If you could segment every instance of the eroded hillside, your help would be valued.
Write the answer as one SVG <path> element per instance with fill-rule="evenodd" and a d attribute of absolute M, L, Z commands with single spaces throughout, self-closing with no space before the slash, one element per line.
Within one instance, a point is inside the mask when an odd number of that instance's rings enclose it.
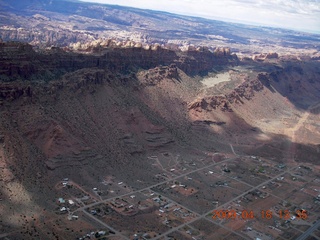
<path fill-rule="evenodd" d="M 36 53 L 28 44 L 10 43 L 0 43 L 1 81 L 0 87 L 1 179 L 1 215 L 7 215 L 8 219 L 2 219 L 2 229 L 6 232 L 22 229 L 13 236 L 32 238 L 30 232 L 41 238 L 57 235 L 67 238 L 78 234 L 66 230 L 58 223 L 53 227 L 45 225 L 40 216 L 51 218 L 56 206 L 53 200 L 58 197 L 58 181 L 66 177 L 83 184 L 89 189 L 105 179 L 116 179 L 129 185 L 130 190 L 144 188 L 163 181 L 163 176 L 156 176 L 160 171 L 166 171 L 166 158 L 181 158 L 191 166 L 196 166 L 196 161 L 222 160 L 226 156 L 247 154 L 271 158 L 275 161 L 288 163 L 301 162 L 318 164 L 320 134 L 319 129 L 320 76 L 318 60 L 306 59 L 302 61 L 289 59 L 284 56 L 261 60 L 240 60 L 227 49 L 212 52 L 207 49 L 194 49 L 182 52 L 159 47 L 147 49 L 140 47 L 104 47 L 88 52 L 68 52 L 58 48 Z M 33 215 L 24 220 L 23 211 L 28 208 Z M 156 160 L 159 155 L 163 156 L 163 161 Z M 32 218 L 36 219 L 34 225 L 30 224 Z"/>

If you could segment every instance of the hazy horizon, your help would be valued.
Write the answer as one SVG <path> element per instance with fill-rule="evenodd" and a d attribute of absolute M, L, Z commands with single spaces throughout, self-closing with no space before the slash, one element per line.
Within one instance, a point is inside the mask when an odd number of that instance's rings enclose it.
<path fill-rule="evenodd" d="M 159 2 L 144 0 L 129 1 L 127 0 L 81 0 L 81 1 L 116 5 L 147 9 L 164 11 L 173 13 L 205 18 L 209 19 L 226 21 L 261 26 L 266 26 L 283 28 L 307 32 L 320 34 L 320 0 L 299 0 L 295 1 L 289 0 L 271 0 L 267 2 L 259 0 L 229 0 L 223 1 L 197 0 L 164 0 Z"/>

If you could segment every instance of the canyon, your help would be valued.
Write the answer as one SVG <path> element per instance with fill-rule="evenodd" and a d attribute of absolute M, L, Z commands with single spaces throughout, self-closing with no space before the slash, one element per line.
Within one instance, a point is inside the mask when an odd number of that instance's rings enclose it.
<path fill-rule="evenodd" d="M 319 35 L 280 30 L 278 36 L 272 28 L 256 28 L 158 12 L 107 5 L 81 3 L 77 1 L 38 0 L 22 2 L 13 0 L 10 4 L 1 0 L 0 54 L 0 238 L 11 239 L 80 239 L 89 234 L 88 238 L 125 239 L 252 239 L 262 233 L 265 239 L 295 239 L 307 229 L 317 223 L 320 210 L 319 199 L 320 103 L 320 84 Z M 287 207 L 292 213 L 305 208 L 310 218 L 289 223 L 274 214 L 275 221 L 255 220 L 214 221 L 210 213 L 215 209 L 235 208 L 261 210 L 261 206 L 272 209 Z M 319 230 L 315 230 L 312 237 L 319 238 Z M 252 40 L 263 32 L 258 42 Z M 172 25 L 159 24 L 171 20 Z M 269 42 L 261 39 L 271 35 Z M 62 9 L 62 3 L 72 7 Z M 300 40 L 291 42 L 294 35 Z M 241 29 L 247 29 L 246 34 L 241 33 Z"/>

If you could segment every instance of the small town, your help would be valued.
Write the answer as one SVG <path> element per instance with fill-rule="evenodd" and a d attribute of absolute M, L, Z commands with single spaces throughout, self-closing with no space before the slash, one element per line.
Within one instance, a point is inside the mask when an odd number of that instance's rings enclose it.
<path fill-rule="evenodd" d="M 246 236 L 263 239 L 273 239 L 278 236 L 299 233 L 318 220 L 320 209 L 320 189 L 317 184 L 320 180 L 316 178 L 317 170 L 304 165 L 296 166 L 281 164 L 274 164 L 269 160 L 254 156 L 240 157 L 219 157 L 210 162 L 209 158 L 191 162 L 179 161 L 174 163 L 174 168 L 167 166 L 162 173 L 157 174 L 159 184 L 135 191 L 127 184 L 121 180 L 106 178 L 91 189 L 85 186 L 81 186 L 66 177 L 55 185 L 63 197 L 57 196 L 57 214 L 66 219 L 75 223 L 84 221 L 93 226 L 101 226 L 101 229 L 93 228 L 86 229 L 87 233 L 77 239 L 123 239 L 172 239 L 176 236 L 180 236 L 186 239 L 204 239 L 209 230 L 212 234 L 218 234 L 213 229 L 220 226 L 229 231 L 235 236 Z M 236 214 L 234 218 L 222 217 L 213 217 L 215 211 L 234 211 Z M 285 218 L 278 214 L 286 209 L 289 215 Z M 149 158 L 159 163 L 157 155 Z M 303 210 L 306 217 L 302 217 L 298 213 Z M 241 168 L 237 167 L 236 163 L 241 162 Z M 252 216 L 247 216 L 251 210 Z M 208 225 L 208 229 L 203 228 Z"/>

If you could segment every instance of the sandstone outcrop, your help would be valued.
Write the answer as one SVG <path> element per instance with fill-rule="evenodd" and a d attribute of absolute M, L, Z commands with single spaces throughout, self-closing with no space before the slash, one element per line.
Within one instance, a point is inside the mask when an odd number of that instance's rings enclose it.
<path fill-rule="evenodd" d="M 200 112 L 203 110 L 208 111 L 216 110 L 227 111 L 231 112 L 233 110 L 232 109 L 228 100 L 226 96 L 209 96 L 211 97 L 207 97 L 196 100 L 193 102 L 189 104 L 188 109 L 191 110 L 193 109 Z"/>
<path fill-rule="evenodd" d="M 263 53 L 259 55 L 255 55 L 251 58 L 255 61 L 263 61 L 267 59 L 278 59 L 279 57 L 278 53 L 274 52 L 270 53 Z"/>
<path fill-rule="evenodd" d="M 59 48 L 53 48 L 43 51 L 34 51 L 31 45 L 13 42 L 0 44 L 0 76 L 3 81 L 9 81 L 18 79 L 32 81 L 33 77 L 39 80 L 48 81 L 59 78 L 63 74 L 85 68 L 94 68 L 107 69 L 111 71 L 130 72 L 139 69 L 147 69 L 154 68 L 158 66 L 170 66 L 166 77 L 173 78 L 177 77 L 176 67 L 188 74 L 199 74 L 203 72 L 210 71 L 214 65 L 223 65 L 233 61 L 238 61 L 235 57 L 225 54 L 229 51 L 223 50 L 223 55 L 212 53 L 207 49 L 195 50 L 184 52 L 178 52 L 163 48 L 158 43 L 151 46 L 145 47 L 137 43 L 127 42 L 125 47 L 116 47 L 116 41 L 110 40 L 104 43 L 111 47 L 103 47 L 99 46 L 94 52 L 96 54 L 83 54 L 79 52 L 69 52 Z"/>
<path fill-rule="evenodd" d="M 214 54 L 217 56 L 229 56 L 231 52 L 230 53 L 230 48 L 220 47 L 219 47 L 214 50 Z"/>
<path fill-rule="evenodd" d="M 280 56 L 275 52 L 271 53 L 266 54 L 265 58 L 268 59 L 276 59 Z"/>
<path fill-rule="evenodd" d="M 148 70 L 142 73 L 142 79 L 144 80 L 144 84 L 147 85 L 155 85 L 164 79 L 179 79 L 179 75 L 178 70 L 175 64 L 171 64 L 168 66 L 161 66 L 151 69 Z"/>
<path fill-rule="evenodd" d="M 197 111 L 201 111 L 204 110 L 208 111 L 217 110 L 233 112 L 232 107 L 234 103 L 243 103 L 244 99 L 251 100 L 254 96 L 256 92 L 263 90 L 264 86 L 259 79 L 248 80 L 241 84 L 233 90 L 228 94 L 215 96 L 209 96 L 196 100 L 189 104 L 188 108 L 191 110 L 193 109 Z"/>

